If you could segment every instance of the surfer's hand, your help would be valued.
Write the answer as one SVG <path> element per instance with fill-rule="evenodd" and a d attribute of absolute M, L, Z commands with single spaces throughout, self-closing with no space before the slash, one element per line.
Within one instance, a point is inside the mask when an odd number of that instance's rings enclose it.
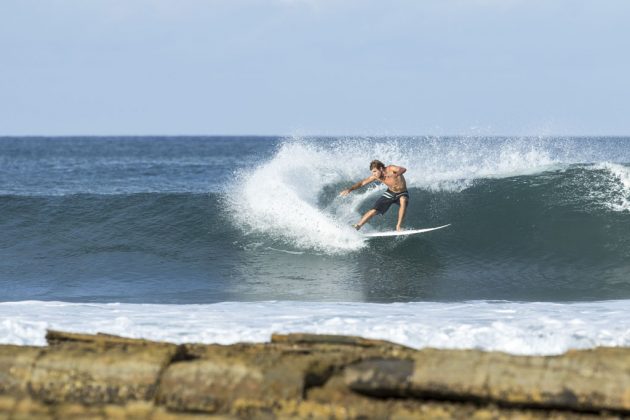
<path fill-rule="evenodd" d="M 339 196 L 347 196 L 350 192 L 349 188 L 344 190 L 339 193 Z"/>

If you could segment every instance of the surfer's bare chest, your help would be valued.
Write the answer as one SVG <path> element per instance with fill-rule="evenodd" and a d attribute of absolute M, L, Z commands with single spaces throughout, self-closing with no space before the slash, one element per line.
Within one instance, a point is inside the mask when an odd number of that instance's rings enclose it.
<path fill-rule="evenodd" d="M 378 180 L 388 187 L 388 188 L 394 192 L 401 192 L 406 191 L 406 183 L 405 179 L 403 175 L 397 175 L 390 170 L 386 170 L 386 171 L 383 177 Z"/>

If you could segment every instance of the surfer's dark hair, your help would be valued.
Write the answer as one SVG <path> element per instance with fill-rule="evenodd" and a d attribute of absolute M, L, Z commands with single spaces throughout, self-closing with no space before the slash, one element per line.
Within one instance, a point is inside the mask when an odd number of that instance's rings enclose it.
<path fill-rule="evenodd" d="M 376 168 L 379 169 L 379 170 L 384 168 L 385 166 L 381 161 L 377 160 L 373 160 L 370 164 L 370 170 L 372 170 Z"/>

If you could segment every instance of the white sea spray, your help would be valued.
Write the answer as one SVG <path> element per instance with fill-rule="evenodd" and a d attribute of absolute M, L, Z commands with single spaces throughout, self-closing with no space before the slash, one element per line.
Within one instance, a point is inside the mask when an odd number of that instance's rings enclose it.
<path fill-rule="evenodd" d="M 236 187 L 231 186 L 228 201 L 235 224 L 247 232 L 254 231 L 283 241 L 301 249 L 311 249 L 332 254 L 356 251 L 366 246 L 366 241 L 349 227 L 360 218 L 359 208 L 364 201 L 375 199 L 383 187 L 373 186 L 357 191 L 346 197 L 338 197 L 323 207 L 318 200 L 325 189 L 334 189 L 335 193 L 369 176 L 369 162 L 376 158 L 386 163 L 407 167 L 406 179 L 408 188 L 433 190 L 460 191 L 470 186 L 474 180 L 482 178 L 497 178 L 536 173 L 555 167 L 560 162 L 542 145 L 532 144 L 528 141 L 508 141 L 485 149 L 479 140 L 440 141 L 439 139 L 403 140 L 340 139 L 333 142 L 325 142 L 312 139 L 292 139 L 281 143 L 273 157 L 240 176 Z"/>

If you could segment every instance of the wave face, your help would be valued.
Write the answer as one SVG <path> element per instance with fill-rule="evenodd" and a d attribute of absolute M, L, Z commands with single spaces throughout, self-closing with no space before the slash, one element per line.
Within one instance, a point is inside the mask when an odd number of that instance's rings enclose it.
<path fill-rule="evenodd" d="M 376 301 L 461 300 L 566 301 L 630 299 L 630 155 L 628 139 L 233 139 L 124 139 L 8 140 L 0 141 L 0 280 L 4 301 L 32 299 L 74 301 L 180 303 L 258 300 Z M 419 228 L 452 223 L 448 229 L 410 237 L 367 239 L 350 227 L 381 194 L 383 187 L 369 187 L 341 199 L 337 192 L 370 174 L 366 165 L 374 158 L 404 166 L 411 199 L 405 226 Z M 391 230 L 395 224 L 397 208 L 393 206 L 385 216 L 374 218 L 366 230 Z"/>

